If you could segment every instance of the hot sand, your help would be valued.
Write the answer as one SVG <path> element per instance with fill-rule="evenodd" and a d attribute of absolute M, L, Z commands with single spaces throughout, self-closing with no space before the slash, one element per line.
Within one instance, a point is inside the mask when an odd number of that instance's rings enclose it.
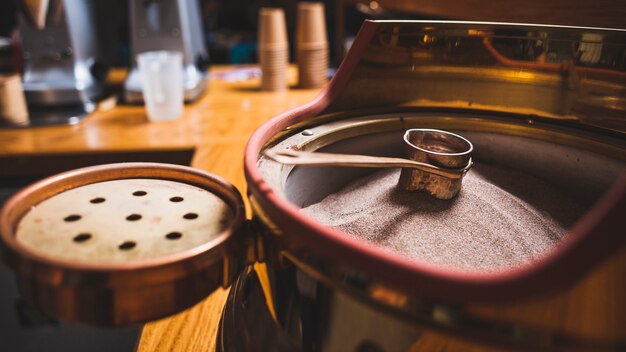
<path fill-rule="evenodd" d="M 400 169 L 383 170 L 354 181 L 336 193 L 330 195 L 318 203 L 301 210 L 325 225 L 339 229 L 349 235 L 378 244 L 389 250 L 404 255 L 413 260 L 460 270 L 494 271 L 512 267 L 531 260 L 557 245 L 566 231 L 584 212 L 584 207 L 574 199 L 562 193 L 553 186 L 533 176 L 513 170 L 501 169 L 483 164 L 474 166 L 465 177 L 460 195 L 451 200 L 440 200 L 419 192 L 405 191 L 397 187 Z"/>

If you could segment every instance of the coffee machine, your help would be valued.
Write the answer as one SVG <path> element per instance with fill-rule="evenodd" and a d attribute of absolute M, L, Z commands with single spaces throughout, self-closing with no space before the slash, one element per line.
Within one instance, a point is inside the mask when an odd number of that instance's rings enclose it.
<path fill-rule="evenodd" d="M 107 71 L 106 66 L 99 58 L 98 41 L 96 35 L 94 5 L 93 1 L 49 0 L 47 1 L 20 1 L 21 9 L 18 20 L 20 41 L 23 66 L 22 71 L 23 86 L 28 106 L 30 118 L 30 125 L 69 124 L 75 123 L 94 110 L 96 100 L 104 94 L 104 82 Z"/>
<path fill-rule="evenodd" d="M 133 66 L 125 82 L 125 97 L 128 102 L 138 103 L 143 101 L 141 81 L 135 58 L 140 52 L 164 50 L 181 52 L 183 56 L 183 77 L 184 97 L 185 101 L 193 101 L 207 88 L 206 73 L 209 63 L 209 57 L 203 42 L 202 25 L 200 14 L 200 8 L 196 0 L 133 0 L 128 2 L 130 7 L 131 38 Z"/>

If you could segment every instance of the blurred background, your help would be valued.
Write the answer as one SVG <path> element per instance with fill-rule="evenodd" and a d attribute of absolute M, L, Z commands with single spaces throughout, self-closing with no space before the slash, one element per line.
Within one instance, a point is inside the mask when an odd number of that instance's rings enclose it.
<path fill-rule="evenodd" d="M 257 62 L 257 45 L 258 9 L 262 7 L 280 7 L 285 10 L 290 44 L 294 41 L 298 1 L 288 0 L 265 1 L 261 0 L 199 0 L 204 31 L 204 39 L 213 64 L 240 64 Z M 330 45 L 331 65 L 336 66 L 340 61 L 345 50 L 360 27 L 364 19 L 427 19 L 427 16 L 414 13 L 385 9 L 376 1 L 352 1 L 324 0 Z M 97 26 L 97 33 L 102 50 L 102 58 L 109 67 L 128 67 L 130 63 L 130 33 L 129 8 L 127 0 L 94 1 Z M 0 37 L 10 37 L 17 24 L 17 6 L 15 1 L 1 1 L 0 6 Z M 294 46 L 290 47 L 292 62 Z"/>

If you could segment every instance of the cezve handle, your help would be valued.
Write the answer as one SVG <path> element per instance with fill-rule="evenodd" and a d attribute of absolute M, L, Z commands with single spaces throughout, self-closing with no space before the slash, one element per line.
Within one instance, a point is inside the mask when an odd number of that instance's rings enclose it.
<path fill-rule="evenodd" d="M 400 158 L 345 154 L 309 152 L 289 150 L 279 151 L 269 150 L 264 153 L 266 157 L 282 164 L 304 166 L 346 166 L 376 168 L 387 167 L 412 168 L 433 174 L 453 179 L 461 179 L 472 166 L 471 158 L 466 167 L 460 168 L 444 168 L 425 163 Z"/>

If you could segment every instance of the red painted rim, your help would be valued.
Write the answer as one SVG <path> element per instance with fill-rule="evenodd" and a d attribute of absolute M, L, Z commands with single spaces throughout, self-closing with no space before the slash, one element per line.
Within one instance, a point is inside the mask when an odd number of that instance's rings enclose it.
<path fill-rule="evenodd" d="M 245 151 L 244 164 L 249 190 L 267 215 L 279 225 L 287 237 L 292 235 L 292 240 L 309 251 L 329 260 L 360 269 L 377 280 L 417 295 L 453 301 L 481 300 L 507 300 L 564 288 L 578 280 L 604 259 L 620 250 L 626 243 L 626 238 L 620 231 L 624 226 L 624 215 L 626 211 L 626 173 L 622 176 L 604 196 L 572 227 L 560 246 L 542 257 L 525 265 L 504 271 L 485 273 L 456 271 L 414 261 L 367 244 L 321 224 L 306 216 L 294 205 L 273 191 L 263 178 L 257 166 L 258 156 L 266 142 L 285 128 L 314 116 L 326 108 L 340 93 L 349 79 L 363 52 L 381 24 L 371 21 L 365 21 L 349 53 L 332 80 L 312 102 L 273 118 L 252 134 Z"/>

